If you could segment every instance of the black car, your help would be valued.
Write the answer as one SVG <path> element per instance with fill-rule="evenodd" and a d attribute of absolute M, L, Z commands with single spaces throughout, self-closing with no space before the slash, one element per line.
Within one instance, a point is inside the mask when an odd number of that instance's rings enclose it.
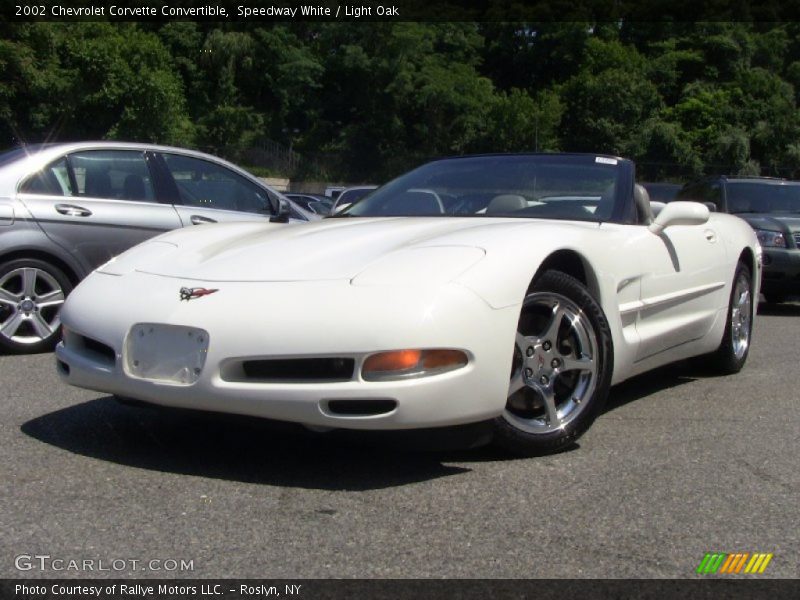
<path fill-rule="evenodd" d="M 331 210 L 330 214 L 335 214 L 345 209 L 370 193 L 378 187 L 377 185 L 366 185 L 364 186 L 360 186 L 348 188 L 342 191 L 338 196 Z"/>
<path fill-rule="evenodd" d="M 334 203 L 332 199 L 322 195 L 309 193 L 287 192 L 283 194 L 291 200 L 305 209 L 321 216 L 326 216 L 330 213 Z"/>
<path fill-rule="evenodd" d="M 791 181 L 783 179 L 755 177 L 749 178 L 734 178 L 719 176 L 688 184 L 680 191 L 677 199 L 700 201 L 714 206 L 715 210 L 736 215 L 747 221 L 755 230 L 763 251 L 763 276 L 761 290 L 768 302 L 782 302 L 787 296 L 800 294 L 800 181 Z"/>

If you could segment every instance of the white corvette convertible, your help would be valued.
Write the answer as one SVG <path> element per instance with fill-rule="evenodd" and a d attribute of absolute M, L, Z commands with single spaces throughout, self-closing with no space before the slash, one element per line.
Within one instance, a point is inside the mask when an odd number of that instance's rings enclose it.
<path fill-rule="evenodd" d="M 243 414 L 302 423 L 316 429 L 337 428 L 392 430 L 490 422 L 497 443 L 526 456 L 552 452 L 571 444 L 597 418 L 612 384 L 672 361 L 703 355 L 725 373 L 739 372 L 747 358 L 760 279 L 760 249 L 751 226 L 736 217 L 712 213 L 701 203 L 672 202 L 654 214 L 644 189 L 634 184 L 634 165 L 626 159 L 597 155 L 534 154 L 472 156 L 438 160 L 424 165 L 383 186 L 336 217 L 304 225 L 224 224 L 171 232 L 137 246 L 96 270 L 75 289 L 63 308 L 64 341 L 57 348 L 57 368 L 66 383 L 154 404 Z"/>

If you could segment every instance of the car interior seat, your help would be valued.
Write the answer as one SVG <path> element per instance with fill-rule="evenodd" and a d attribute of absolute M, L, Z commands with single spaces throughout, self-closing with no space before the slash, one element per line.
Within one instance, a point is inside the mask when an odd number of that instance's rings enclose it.
<path fill-rule="evenodd" d="M 502 194 L 492 198 L 487 207 L 485 214 L 489 215 L 496 214 L 506 214 L 521 210 L 528 206 L 527 202 L 523 196 L 515 194 Z"/>
<path fill-rule="evenodd" d="M 99 170 L 86 170 L 85 195 L 90 197 L 101 198 L 108 198 L 112 197 L 112 190 L 110 177 L 108 172 Z"/>
<path fill-rule="evenodd" d="M 129 200 L 146 200 L 146 192 L 143 177 L 137 174 L 130 174 L 125 177 L 123 188 L 123 198 Z"/>

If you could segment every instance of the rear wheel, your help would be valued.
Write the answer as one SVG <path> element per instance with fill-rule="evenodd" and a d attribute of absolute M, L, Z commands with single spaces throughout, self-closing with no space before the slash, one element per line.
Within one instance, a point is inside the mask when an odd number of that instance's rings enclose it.
<path fill-rule="evenodd" d="M 559 271 L 546 271 L 534 284 L 523 302 L 515 340 L 510 382 L 505 410 L 494 422 L 496 443 L 517 454 L 530 456 L 555 452 L 571 444 L 589 427 L 601 410 L 607 396 L 613 364 L 613 352 L 609 326 L 599 304 L 579 281 Z"/>
<path fill-rule="evenodd" d="M 0 264 L 0 347 L 13 353 L 39 352 L 52 349 L 58 340 L 60 333 L 60 310 L 72 287 L 70 280 L 61 270 L 43 261 L 36 259 L 17 259 Z"/>
<path fill-rule="evenodd" d="M 749 351 L 753 320 L 752 277 L 750 268 L 741 261 L 735 271 L 727 315 L 726 325 L 722 341 L 718 349 L 709 356 L 712 367 L 724 374 L 733 374 L 739 372 L 745 364 Z"/>

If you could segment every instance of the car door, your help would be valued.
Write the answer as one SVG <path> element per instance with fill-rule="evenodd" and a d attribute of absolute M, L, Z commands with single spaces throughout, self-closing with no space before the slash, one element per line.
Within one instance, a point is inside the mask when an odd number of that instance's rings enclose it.
<path fill-rule="evenodd" d="M 88 269 L 94 268 L 131 247 L 162 232 L 181 227 L 181 221 L 172 205 L 158 203 L 149 164 L 153 157 L 143 150 L 118 149 L 79 150 L 56 160 L 43 169 L 24 178 L 18 189 L 18 197 L 26 206 L 48 237 L 71 253 Z"/>
<path fill-rule="evenodd" d="M 637 312 L 636 327 L 640 340 L 636 360 L 642 360 L 679 345 L 698 339 L 707 333 L 727 304 L 726 280 L 729 276 L 725 249 L 713 221 L 700 225 L 676 225 L 668 227 L 659 235 L 653 234 L 643 225 L 636 226 L 639 230 L 631 250 L 640 264 L 640 299 Z"/>
<path fill-rule="evenodd" d="M 266 221 L 273 215 L 274 200 L 269 189 L 260 185 L 227 167 L 212 161 L 192 156 L 162 152 L 160 157 L 174 184 L 173 193 L 176 210 L 184 226 L 199 225 L 218 222 L 245 221 Z"/>

